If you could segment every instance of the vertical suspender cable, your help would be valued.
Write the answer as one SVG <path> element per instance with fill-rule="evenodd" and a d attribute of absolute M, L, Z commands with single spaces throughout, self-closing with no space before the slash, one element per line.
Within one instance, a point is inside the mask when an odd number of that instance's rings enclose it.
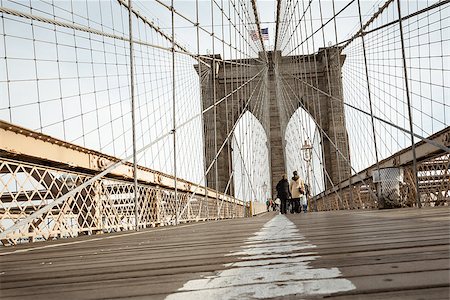
<path fill-rule="evenodd" d="M 137 164 L 136 143 L 135 112 L 134 77 L 134 67 L 133 46 L 132 23 L 132 1 L 128 0 L 129 29 L 129 36 L 130 74 L 130 84 L 131 106 L 132 127 L 133 157 L 133 166 L 134 188 L 134 202 L 135 210 L 134 208 L 135 220 L 135 230 L 137 231 L 139 230 L 138 217 L 138 199 L 137 168 Z"/>
<path fill-rule="evenodd" d="M 369 102 L 370 114 L 371 118 L 372 134 L 373 135 L 375 151 L 376 165 L 378 173 L 380 173 L 379 163 L 378 150 L 376 138 L 376 135 L 374 123 L 373 108 L 372 102 L 370 85 L 368 72 L 367 57 L 366 52 L 364 35 L 362 34 L 361 36 L 363 52 L 364 63 L 365 69 L 365 73 L 367 84 L 367 89 Z M 358 7 L 359 17 L 361 32 L 363 31 L 363 27 L 361 9 L 360 0 L 358 0 Z M 381 196 L 377 194 L 378 198 Z"/>
<path fill-rule="evenodd" d="M 234 30 L 234 57 L 236 60 L 238 56 L 237 51 L 237 36 L 236 32 L 238 28 L 239 25 L 235 25 L 238 24 L 236 20 L 236 8 L 233 2 L 232 1 L 233 9 L 233 18 L 235 26 L 236 26 Z M 237 120 L 235 120 L 235 112 L 234 107 L 235 107 L 234 103 L 239 100 L 239 96 L 238 96 L 236 101 L 236 99 L 232 93 L 231 103 L 232 101 L 231 110 L 231 119 L 233 126 Z M 237 184 L 233 186 L 234 195 L 235 199 L 235 212 L 237 209 L 237 204 L 236 199 L 238 188 L 238 182 L 236 182 Z M 233 65 L 234 67 L 234 72 L 240 72 L 237 69 L 236 65 L 232 64 L 231 65 L 231 74 L 233 71 Z M 233 136 L 231 139 L 231 144 L 233 141 L 233 137 L 236 142 L 236 129 L 234 133 L 233 131 Z M 233 51 L 231 47 L 230 48 L 230 59 L 233 59 Z M 235 83 L 234 77 L 231 83 L 231 89 L 234 89 L 234 81 Z M 240 212 L 243 217 L 245 216 L 245 209 L 242 209 Z M 230 27 L 230 44 L 232 43 L 231 26 Z M 237 111 L 239 110 L 238 105 L 236 109 Z M 236 166 L 232 167 L 236 169 Z M 232 176 L 236 176 L 235 174 Z M 233 160 L 233 155 L 232 158 Z"/>
<path fill-rule="evenodd" d="M 179 205 L 177 187 L 177 150 L 176 145 L 177 147 L 176 140 L 176 97 L 175 74 L 175 44 L 174 21 L 174 2 L 175 1 L 171 0 L 171 12 L 172 46 L 172 108 L 173 128 L 172 132 L 173 136 L 173 163 L 174 187 L 175 209 L 175 224 L 178 225 L 179 221 L 178 211 L 179 209 Z"/>
<path fill-rule="evenodd" d="M 241 179 L 241 190 L 242 198 L 247 204 L 248 200 L 246 197 L 245 190 L 244 174 L 245 176 L 244 170 L 244 166 L 243 157 L 244 156 L 240 155 L 241 167 L 240 171 Z M 245 92 L 247 87 L 245 87 L 240 94 L 241 96 L 239 100 L 238 110 L 240 114 L 243 106 L 242 104 L 245 100 Z M 239 128 L 239 140 L 236 141 L 237 147 L 241 148 L 243 137 L 242 131 L 243 133 L 242 124 Z M 242 47 L 242 37 L 239 37 L 239 62 L 244 62 L 243 58 Z M 245 67 L 241 66 L 238 68 L 239 72 L 240 81 L 243 82 L 243 76 L 244 68 Z M 241 19 L 239 31 L 242 32 L 244 27 L 243 21 Z M 238 12 L 238 17 L 242 12 L 242 8 L 240 4 L 238 7 L 239 11 Z M 238 118 L 235 122 L 239 122 Z"/>
<path fill-rule="evenodd" d="M 343 109 L 342 114 L 344 128 L 345 132 L 344 133 L 344 141 L 346 149 L 342 149 L 346 151 L 344 152 L 345 156 L 349 158 L 349 143 L 346 124 L 345 109 Z M 340 77 L 340 86 L 343 86 L 342 71 L 341 53 L 341 49 L 337 49 L 338 66 L 337 70 L 338 70 L 335 75 Z M 335 0 L 332 0 L 332 4 L 333 20 L 335 36 L 335 42 L 337 46 L 338 44 L 338 38 L 336 17 L 335 4 Z M 344 99 L 343 90 L 340 90 L 338 96 L 339 94 L 342 98 L 342 102 L 344 103 Z M 350 187 L 350 192 L 349 194 L 351 198 L 352 192 Z M 341 190 L 341 183 L 339 183 L 339 186 Z M 344 178 L 344 180 L 346 179 L 348 178 Z M 350 186 L 351 188 L 351 183 Z M 342 189 L 341 192 L 342 194 Z"/>
<path fill-rule="evenodd" d="M 411 147 L 413 155 L 413 168 L 416 190 L 416 202 L 418 207 L 421 207 L 419 191 L 419 185 L 417 169 L 416 153 L 414 139 L 414 132 L 412 115 L 412 111 L 408 80 L 407 67 L 406 61 L 404 40 L 402 20 L 401 11 L 400 0 L 398 0 L 397 3 L 399 26 L 400 32 L 400 36 L 402 55 L 403 66 L 405 85 L 408 112 L 410 129 Z"/>
<path fill-rule="evenodd" d="M 325 142 L 323 131 L 320 131 L 321 146 L 322 160 L 322 164 L 324 176 L 323 181 L 324 187 L 326 190 L 326 178 L 330 182 L 333 187 L 333 183 L 329 177 L 325 175 L 328 171 L 326 169 L 326 162 L 327 162 L 325 154 L 325 148 L 324 140 Z M 317 55 L 313 55 L 314 71 L 314 83 L 312 77 L 311 80 L 312 85 L 318 87 L 319 85 L 318 74 L 317 59 Z M 321 127 L 323 125 L 322 118 L 321 103 L 320 94 L 317 90 L 313 89 L 311 92 L 316 95 L 316 101 L 318 109 L 319 118 Z M 313 20 L 312 11 L 310 7 L 309 10 L 310 21 L 311 35 L 314 27 L 313 24 Z M 315 53 L 315 45 L 314 38 L 311 39 L 312 52 Z M 307 42 L 307 52 L 310 53 L 309 50 L 309 42 Z M 307 28 L 306 23 L 306 16 L 305 19 L 305 28 Z M 305 8 L 303 3 L 303 9 L 306 14 Z M 307 31 L 305 33 L 307 36 Z M 310 64 L 310 60 L 308 58 L 309 62 Z M 308 39 L 305 40 L 308 41 Z"/>
<path fill-rule="evenodd" d="M 224 84 L 223 82 L 224 88 L 224 93 L 226 96 L 228 91 L 227 88 L 227 74 L 226 69 L 227 67 L 225 61 L 225 44 L 226 43 L 222 42 L 222 52 L 224 61 L 223 64 L 223 70 L 224 74 L 223 76 Z M 230 140 L 229 140 L 225 143 L 227 143 L 227 149 L 228 173 L 229 177 L 227 181 L 229 182 L 230 181 L 232 172 L 231 167 L 230 144 Z M 223 4 L 223 0 L 221 0 L 221 7 L 222 11 L 221 16 L 221 24 L 222 38 L 223 42 L 225 40 L 224 17 Z M 227 98 L 225 102 L 225 111 L 226 125 L 226 129 L 227 135 L 229 132 L 229 123 L 228 116 L 229 118 L 228 107 L 228 103 L 229 99 Z M 224 191 L 223 191 L 226 195 L 228 192 L 229 185 L 227 182 L 227 186 L 226 186 Z"/>
<path fill-rule="evenodd" d="M 228 178 L 224 193 L 225 194 L 233 195 L 232 188 L 232 181 L 233 179 L 231 149 L 231 139 L 227 139 L 227 149 L 228 171 Z M 225 102 L 226 127 L 227 135 L 230 131 L 229 108 L 229 99 L 227 98 Z M 224 16 L 225 14 L 224 9 L 223 0 L 221 0 L 221 7 L 222 11 L 221 18 L 222 40 L 225 40 L 225 31 Z M 228 94 L 227 84 L 228 86 L 227 77 L 227 66 L 224 60 L 223 64 L 223 68 L 224 76 L 223 74 L 224 82 L 224 95 Z M 225 50 L 225 42 L 222 42 L 222 47 L 223 59 L 225 60 L 226 51 Z M 228 7 L 228 18 L 231 18 L 230 8 L 231 4 Z M 229 30 L 231 30 L 230 24 L 228 24 Z M 231 106 L 233 103 L 231 101 Z M 231 63 L 229 66 L 231 67 Z M 231 40 L 231 33 L 230 38 Z"/>
<path fill-rule="evenodd" d="M 205 117 L 201 118 L 202 125 L 201 130 L 203 137 L 204 144 L 203 155 L 204 163 L 203 161 L 204 167 L 203 171 L 204 185 L 205 189 L 204 190 L 204 203 L 206 206 L 206 214 L 205 212 L 206 219 L 209 219 L 208 191 L 207 182 L 207 175 L 206 171 L 207 157 L 206 152 L 207 142 L 205 130 L 205 125 L 204 118 Z M 197 49 L 198 65 L 199 87 L 199 93 L 201 103 L 203 101 L 202 88 L 202 65 L 200 55 L 200 49 L 199 16 L 199 0 L 196 0 L 196 25 L 195 23 L 196 29 Z M 202 105 L 202 111 L 204 108 Z"/>
<path fill-rule="evenodd" d="M 302 65 L 306 65 L 305 53 L 303 40 L 302 29 L 300 28 L 300 42 L 302 46 L 301 52 L 302 54 Z M 313 106 L 309 110 L 310 115 L 313 115 L 313 119 L 317 119 L 318 115 L 316 109 L 316 105 L 313 101 L 312 106 L 310 103 L 309 107 Z M 311 162 L 307 164 L 308 171 L 307 169 L 309 180 L 312 176 L 312 169 L 311 165 L 312 163 L 313 155 L 311 155 Z M 324 165 L 322 162 L 322 156 L 317 153 L 318 160 L 319 158 L 319 163 L 322 167 L 322 171 L 325 175 L 326 170 Z M 307 12 L 303 11 L 303 15 L 298 22 L 304 20 L 305 28 L 305 37 L 307 36 L 306 27 L 306 13 Z M 301 68 L 304 70 L 300 73 L 302 80 L 307 81 L 307 77 L 305 68 Z M 313 210 L 317 213 L 317 199 L 315 199 L 313 206 Z M 310 191 L 311 195 L 314 195 L 313 189 L 314 183 L 312 187 L 310 184 Z M 308 87 L 304 87 L 304 83 L 301 84 L 303 92 L 304 90 L 308 91 Z M 311 98 L 314 99 L 314 95 L 315 91 L 310 89 L 311 91 Z M 310 142 L 314 145 L 314 139 L 315 131 Z M 311 59 L 308 54 L 308 64 L 311 64 Z M 300 6 L 298 6 L 298 11 L 300 15 Z M 307 48 L 309 48 L 308 41 L 306 44 Z M 317 178 L 314 178 L 316 182 L 318 182 Z M 306 53 L 310 53 L 308 49 Z M 305 92 L 302 93 L 305 95 Z M 324 184 L 323 182 L 320 184 Z M 311 81 L 312 83 L 312 78 Z"/>
<path fill-rule="evenodd" d="M 306 73 L 306 68 L 302 68 L 301 77 L 303 81 L 302 86 L 306 92 L 311 91 L 311 98 L 313 103 L 309 105 L 313 109 L 309 111 L 313 118 L 316 119 L 322 114 L 319 114 L 320 108 L 320 103 L 319 99 L 315 97 L 316 92 L 315 90 L 304 86 L 304 82 L 308 82 L 308 77 Z M 304 39 L 302 35 L 302 28 L 300 31 L 300 41 L 301 45 L 302 61 L 301 65 L 311 65 L 311 55 L 305 55 L 304 44 Z M 323 147 L 320 145 L 323 145 L 323 138 L 319 142 L 319 146 L 321 146 L 321 150 L 317 155 L 319 162 L 322 168 L 322 171 L 324 175 L 320 184 L 320 185 L 324 185 L 325 181 L 325 177 L 326 171 L 325 166 L 323 162 Z M 303 21 L 305 29 L 305 39 L 307 35 L 307 27 L 306 12 L 304 9 L 304 3 L 302 4 L 303 10 L 302 17 L 299 22 Z M 309 43 L 306 39 L 306 54 L 310 53 L 309 50 Z M 314 211 L 317 211 L 317 198 L 314 202 Z M 322 137 L 320 131 L 318 131 L 320 138 Z M 314 144 L 314 132 L 312 142 Z M 313 81 L 311 77 L 311 84 L 313 84 Z M 299 14 L 300 12 L 300 5 L 299 7 Z M 307 56 L 307 62 L 305 57 L 305 56 Z M 315 178 L 316 182 L 319 181 Z M 310 187 L 312 192 L 312 187 Z M 316 101 L 313 100 L 316 99 Z"/>
<path fill-rule="evenodd" d="M 326 42 L 325 38 L 323 17 L 321 0 L 319 0 L 319 7 L 321 23 L 321 29 L 324 49 L 325 63 L 326 71 L 327 85 L 330 95 L 333 93 L 331 85 L 331 69 L 329 65 L 330 60 L 328 54 L 329 50 L 326 46 Z M 336 129 L 333 129 L 333 137 L 335 141 L 336 145 L 336 159 L 338 180 L 338 184 L 340 197 L 340 204 L 343 208 L 344 204 L 342 200 L 342 194 L 341 183 L 342 179 L 341 172 L 341 166 L 339 156 L 339 150 L 338 148 L 340 144 L 336 133 Z M 331 117 L 333 126 L 334 128 L 336 125 L 336 120 L 333 105 L 330 98 Z M 336 175 L 335 173 L 331 175 Z"/>
<path fill-rule="evenodd" d="M 212 46 L 212 69 L 213 100 L 214 106 L 213 110 L 214 126 L 214 150 L 215 156 L 218 152 L 217 141 L 217 114 L 216 91 L 216 74 L 217 70 L 215 50 L 214 14 L 214 2 L 215 1 L 211 0 L 211 18 L 212 30 L 211 34 Z M 219 219 L 220 215 L 219 208 L 219 203 L 218 194 L 219 186 L 218 165 L 218 161 L 219 157 L 217 157 L 214 162 L 215 166 L 215 189 L 216 201 L 215 205 L 216 211 L 216 219 Z"/>

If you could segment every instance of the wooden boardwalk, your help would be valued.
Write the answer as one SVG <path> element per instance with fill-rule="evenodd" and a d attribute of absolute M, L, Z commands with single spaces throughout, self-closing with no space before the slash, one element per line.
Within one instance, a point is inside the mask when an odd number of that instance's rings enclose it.
<path fill-rule="evenodd" d="M 245 299 L 261 298 L 314 299 L 325 297 L 336 299 L 448 299 L 450 295 L 450 207 L 441 208 L 405 209 L 378 211 L 345 211 L 313 213 L 283 216 L 271 213 L 248 219 L 227 220 L 145 230 L 140 232 L 129 232 L 31 244 L 0 249 L 0 299 L 113 299 L 118 298 L 163 299 Z"/>

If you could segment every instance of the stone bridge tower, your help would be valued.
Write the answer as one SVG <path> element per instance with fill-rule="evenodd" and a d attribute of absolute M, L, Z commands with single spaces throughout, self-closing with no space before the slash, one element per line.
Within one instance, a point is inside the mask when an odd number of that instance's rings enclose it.
<path fill-rule="evenodd" d="M 321 48 L 317 54 L 301 56 L 282 56 L 280 51 L 267 52 L 268 64 L 263 58 L 264 53 L 260 53 L 260 58 L 222 61 L 220 55 L 211 56 L 202 63 L 195 66 L 201 80 L 203 109 L 211 108 L 203 114 L 204 125 L 205 169 L 211 165 L 219 149 L 227 138 L 227 134 L 238 121 L 238 117 L 245 111 L 251 112 L 261 123 L 267 134 L 271 175 L 272 194 L 275 195 L 275 185 L 286 171 L 285 152 L 285 130 L 290 118 L 299 107 L 305 108 L 323 130 L 322 149 L 324 166 L 330 178 L 335 185 L 349 177 L 351 173 L 347 131 L 345 125 L 341 71 L 341 67 L 345 59 L 339 48 Z M 232 169 L 231 160 L 232 154 L 231 143 L 225 146 L 217 158 L 217 183 L 214 165 L 207 176 L 207 186 L 234 195 L 233 185 L 228 182 Z M 260 103 L 256 104 L 256 91 L 264 92 L 263 110 Z M 281 90 L 292 105 L 285 106 L 281 112 Z M 331 188 L 331 184 L 325 175 L 325 188 Z M 232 90 L 237 91 L 229 95 Z M 338 151 L 332 144 L 337 146 Z"/>

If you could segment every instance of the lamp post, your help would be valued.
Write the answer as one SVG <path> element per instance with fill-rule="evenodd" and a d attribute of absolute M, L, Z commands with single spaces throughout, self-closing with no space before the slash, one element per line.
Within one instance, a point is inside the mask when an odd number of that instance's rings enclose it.
<path fill-rule="evenodd" d="M 266 205 L 267 212 L 269 211 L 268 200 L 266 195 L 267 195 L 266 191 L 267 189 L 267 185 L 265 181 L 264 182 L 261 186 L 261 191 L 263 196 L 261 198 L 263 202 L 264 205 Z"/>
<path fill-rule="evenodd" d="M 308 188 L 307 199 L 309 203 L 310 201 L 310 196 L 312 189 L 312 187 L 310 181 L 311 160 L 312 158 L 312 148 L 313 148 L 309 140 L 310 139 L 306 139 L 301 149 L 304 161 L 306 162 L 307 166 L 307 180 Z M 314 202 L 314 211 L 317 211 L 317 204 L 318 203 Z"/>
<path fill-rule="evenodd" d="M 264 201 L 267 201 L 267 185 L 265 181 L 264 182 L 262 186 L 262 191 L 263 189 L 264 198 L 263 196 Z"/>

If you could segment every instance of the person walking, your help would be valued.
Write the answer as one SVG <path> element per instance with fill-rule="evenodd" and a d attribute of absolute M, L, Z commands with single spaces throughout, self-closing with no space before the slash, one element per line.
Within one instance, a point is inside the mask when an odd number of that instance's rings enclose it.
<path fill-rule="evenodd" d="M 303 198 L 305 193 L 305 189 L 303 181 L 298 175 L 298 171 L 294 171 L 293 174 L 292 180 L 291 180 L 289 189 L 292 196 L 292 201 L 291 199 L 292 204 L 291 213 L 300 213 L 302 209 L 301 206 L 304 203 L 301 203 L 301 199 Z"/>
<path fill-rule="evenodd" d="M 284 173 L 281 180 L 280 180 L 276 186 L 277 196 L 281 201 L 280 210 L 281 214 L 286 214 L 287 210 L 286 211 L 287 201 L 290 197 L 289 183 L 285 174 Z"/>
<path fill-rule="evenodd" d="M 301 204 L 303 208 L 303 212 L 306 213 L 307 211 L 308 204 L 308 200 L 310 197 L 310 189 L 309 185 L 305 183 L 304 185 L 305 187 L 305 192 L 303 196 L 303 198 L 301 198 Z"/>
<path fill-rule="evenodd" d="M 276 210 L 280 211 L 281 201 L 279 198 L 276 198 L 274 202 L 274 211 L 278 211 Z"/>
<path fill-rule="evenodd" d="M 306 213 L 307 211 L 307 198 L 306 193 L 305 193 L 301 195 L 300 200 L 300 213 L 303 208 L 303 212 Z"/>
<path fill-rule="evenodd" d="M 280 199 L 276 198 L 278 199 L 274 199 L 276 200 L 272 202 L 273 204 L 273 211 L 278 211 L 276 210 L 280 211 L 280 206 L 281 202 Z"/>

